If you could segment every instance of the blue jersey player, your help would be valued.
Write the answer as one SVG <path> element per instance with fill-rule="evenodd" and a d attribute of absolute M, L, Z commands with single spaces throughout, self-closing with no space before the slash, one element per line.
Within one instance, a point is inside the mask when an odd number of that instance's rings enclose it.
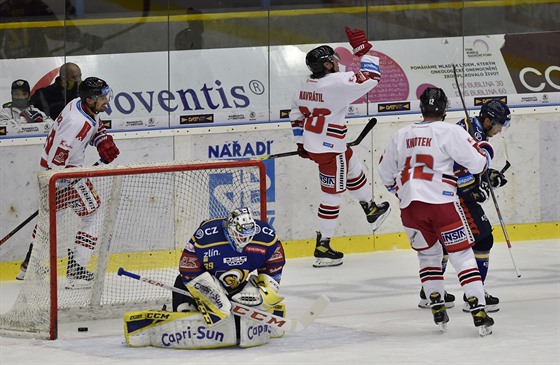
<path fill-rule="evenodd" d="M 488 271 L 490 251 L 493 245 L 492 227 L 481 205 L 488 198 L 489 190 L 486 182 L 481 175 L 474 175 L 462 166 L 455 164 L 455 174 L 458 178 L 457 192 L 475 241 L 473 249 L 478 268 L 484 283 Z M 501 132 L 503 128 L 509 127 L 511 118 L 510 111 L 507 105 L 499 100 L 492 99 L 482 105 L 479 116 L 468 120 L 464 119 L 456 123 L 462 127 L 477 141 L 485 141 Z M 504 186 L 508 182 L 502 173 L 494 169 L 489 169 L 489 178 L 493 188 Z M 495 312 L 499 310 L 499 299 L 485 292 L 486 312 Z M 453 307 L 454 296 L 446 292 L 445 299 L 446 307 Z M 429 308 L 429 304 L 422 289 L 419 307 Z M 447 261 L 447 256 L 445 256 L 442 265 L 444 271 Z M 470 311 L 465 299 L 464 311 Z"/>
<path fill-rule="evenodd" d="M 187 244 L 180 259 L 179 268 L 180 272 L 174 286 L 185 290 L 188 283 L 205 272 L 210 273 L 227 293 L 229 299 L 247 305 L 261 306 L 263 300 L 255 280 L 250 280 L 256 276 L 250 274 L 256 271 L 261 283 L 265 280 L 268 287 L 278 290 L 285 261 L 284 250 L 275 230 L 268 223 L 254 219 L 249 208 L 239 208 L 231 212 L 227 218 L 213 219 L 204 221 L 196 231 Z M 181 311 L 194 304 L 191 298 L 182 294 L 173 293 L 173 311 Z"/>

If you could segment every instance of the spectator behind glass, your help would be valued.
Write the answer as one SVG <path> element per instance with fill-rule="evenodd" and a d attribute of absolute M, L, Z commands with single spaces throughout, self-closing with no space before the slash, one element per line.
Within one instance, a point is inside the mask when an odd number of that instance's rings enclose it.
<path fill-rule="evenodd" d="M 48 122 L 52 123 L 54 121 L 41 111 L 34 107 L 30 102 L 30 87 L 28 81 L 19 78 L 12 83 L 11 90 L 12 101 L 5 103 L 0 111 L 0 125 L 7 125 L 16 126 L 20 124 Z"/>
<path fill-rule="evenodd" d="M 55 79 L 54 83 L 46 87 L 39 89 L 32 95 L 31 100 L 33 105 L 44 112 L 52 118 L 53 120 L 56 119 L 65 106 L 72 100 L 78 97 L 78 87 L 81 81 L 81 71 L 78 65 L 68 62 L 61 66 L 59 72 L 59 76 Z"/>
<path fill-rule="evenodd" d="M 57 26 L 52 23 L 38 27 L 31 27 L 17 24 L 24 22 L 55 22 L 59 20 L 48 4 L 41 0 L 6 0 L 0 3 L 0 23 L 10 23 L 16 26 L 0 29 L 0 58 L 7 59 L 59 56 L 70 53 L 66 52 L 68 42 L 77 43 L 92 53 L 102 47 L 103 39 L 98 36 L 81 31 L 78 27 L 67 24 L 63 26 Z M 71 19 L 75 12 L 75 8 L 70 0 L 65 0 L 65 15 L 63 20 Z M 49 46 L 49 40 L 55 41 L 53 46 Z"/>

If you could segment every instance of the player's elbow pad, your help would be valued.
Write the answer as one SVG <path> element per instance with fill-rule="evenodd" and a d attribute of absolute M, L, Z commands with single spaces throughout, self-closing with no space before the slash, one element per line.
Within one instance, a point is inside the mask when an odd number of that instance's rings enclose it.
<path fill-rule="evenodd" d="M 490 143 L 489 143 L 485 141 L 481 141 L 476 144 L 476 146 L 482 154 L 486 157 L 487 163 L 487 167 L 489 168 L 491 164 L 491 160 L 492 160 L 494 156 L 494 152 L 493 148 Z"/>
<path fill-rule="evenodd" d="M 379 58 L 374 56 L 368 55 L 364 55 L 361 59 L 360 70 L 363 74 L 374 80 L 379 80 L 381 76 L 381 72 L 379 64 Z"/>

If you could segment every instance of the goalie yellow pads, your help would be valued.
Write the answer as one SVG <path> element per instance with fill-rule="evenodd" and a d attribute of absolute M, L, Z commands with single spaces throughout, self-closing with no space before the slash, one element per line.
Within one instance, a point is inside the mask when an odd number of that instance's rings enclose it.
<path fill-rule="evenodd" d="M 240 318 L 239 340 L 236 335 L 236 328 L 234 316 L 227 317 L 209 327 L 204 320 L 201 312 L 171 312 L 152 310 L 129 312 L 124 314 L 125 339 L 127 344 L 132 347 L 141 347 L 152 346 L 162 348 L 185 349 L 206 349 L 232 346 L 251 347 L 262 345 L 269 342 L 272 330 L 271 326 L 246 318 Z"/>

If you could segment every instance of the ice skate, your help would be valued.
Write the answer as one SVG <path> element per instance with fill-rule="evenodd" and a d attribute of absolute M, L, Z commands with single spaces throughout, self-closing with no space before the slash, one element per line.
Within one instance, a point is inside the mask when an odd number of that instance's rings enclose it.
<path fill-rule="evenodd" d="M 424 291 L 423 287 L 422 286 L 420 293 L 420 298 L 421 298 L 418 304 L 419 309 L 420 308 L 424 308 L 426 309 L 431 308 L 431 304 L 429 300 L 427 298 Z M 454 306 L 455 296 L 445 291 L 444 294 L 444 298 L 445 306 L 447 309 L 455 307 Z"/>
<path fill-rule="evenodd" d="M 321 233 L 317 231 L 316 249 L 315 247 L 314 255 L 316 259 L 315 264 L 314 262 L 313 267 L 325 267 L 338 266 L 342 265 L 343 253 L 338 251 L 333 250 L 330 246 L 330 238 L 322 238 Z"/>
<path fill-rule="evenodd" d="M 434 321 L 439 327 L 441 332 L 446 332 L 447 328 L 447 323 L 449 322 L 449 318 L 447 314 L 446 309 L 444 302 L 441 297 L 440 293 L 435 292 L 430 295 L 431 306 L 431 310 L 433 315 Z"/>
<path fill-rule="evenodd" d="M 92 282 L 94 279 L 95 275 L 82 266 L 77 263 L 74 258 L 74 254 L 72 250 L 68 249 L 67 277 L 67 289 L 87 289 L 92 287 Z"/>
<path fill-rule="evenodd" d="M 489 294 L 485 291 L 485 296 L 486 306 L 485 308 L 487 313 L 493 313 L 499 311 L 499 299 Z M 463 295 L 464 304 L 463 308 L 463 312 L 470 312 L 470 306 L 467 300 L 465 295 Z"/>
<path fill-rule="evenodd" d="M 383 223 L 388 216 L 391 210 L 388 202 L 383 202 L 377 206 L 373 200 L 369 202 L 359 202 L 366 215 L 367 221 L 372 224 L 372 230 L 375 232 Z"/>
<path fill-rule="evenodd" d="M 479 305 L 477 297 L 471 297 L 466 299 L 470 307 L 470 311 L 475 325 L 478 329 L 481 337 L 492 334 L 492 327 L 495 321 L 490 317 L 489 317 L 483 305 Z"/>

